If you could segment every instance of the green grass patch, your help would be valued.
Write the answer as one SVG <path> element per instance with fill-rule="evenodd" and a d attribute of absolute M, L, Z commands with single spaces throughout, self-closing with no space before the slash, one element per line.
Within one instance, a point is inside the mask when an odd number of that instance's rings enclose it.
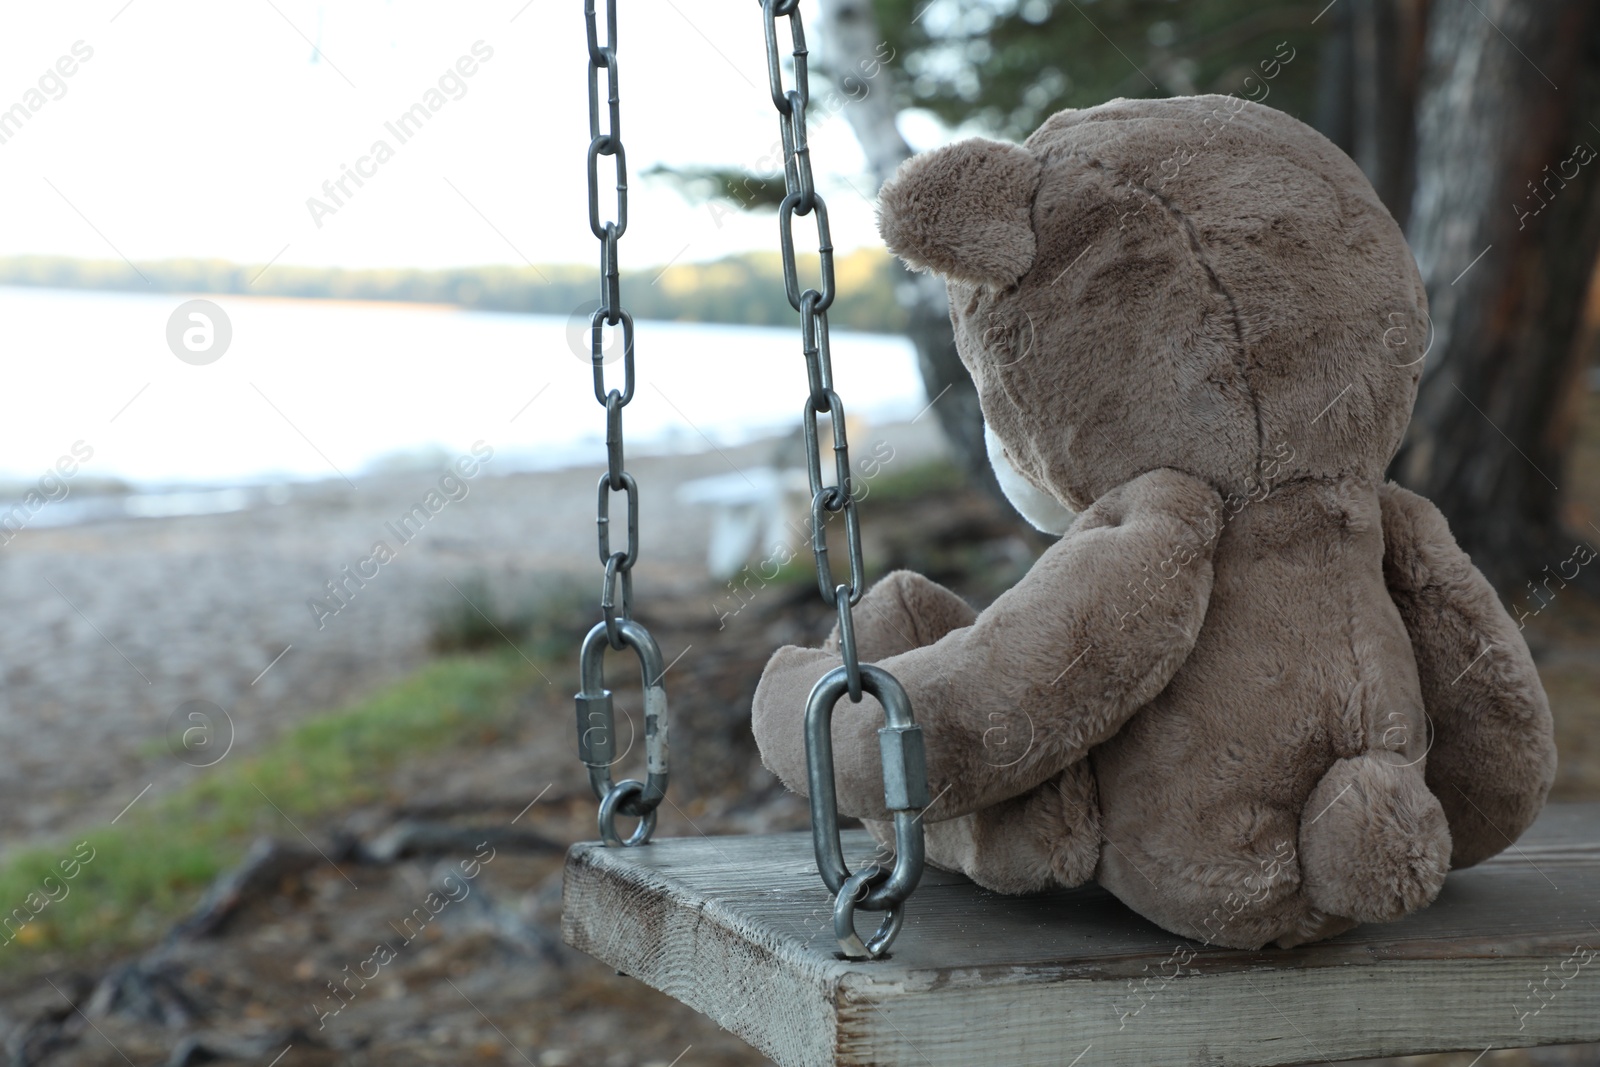
<path fill-rule="evenodd" d="M 308 831 L 318 818 L 385 797 L 385 773 L 409 754 L 454 745 L 485 744 L 513 733 L 528 692 L 545 684 L 534 667 L 512 650 L 444 658 L 344 710 L 304 722 L 251 758 L 236 752 L 194 784 L 160 800 L 139 805 L 113 825 L 90 830 L 59 845 L 21 850 L 0 869 L 0 967 L 13 967 L 43 949 L 117 949 L 154 942 L 218 874 L 239 860 L 256 834 L 298 837 L 286 817 Z"/>
<path fill-rule="evenodd" d="M 873 503 L 899 503 L 926 499 L 936 493 L 956 491 L 965 487 L 967 483 L 965 476 L 958 466 L 947 460 L 933 460 L 900 470 L 888 469 L 868 483 L 870 487 L 866 498 L 869 506 Z"/>
<path fill-rule="evenodd" d="M 513 645 L 536 662 L 569 653 L 576 620 L 592 619 L 598 595 L 598 582 L 580 582 L 574 579 L 545 576 L 521 582 L 498 578 L 494 581 L 481 574 L 465 578 L 454 587 L 446 586 L 436 591 L 435 603 L 429 613 L 430 649 L 439 654 L 501 650 Z"/>

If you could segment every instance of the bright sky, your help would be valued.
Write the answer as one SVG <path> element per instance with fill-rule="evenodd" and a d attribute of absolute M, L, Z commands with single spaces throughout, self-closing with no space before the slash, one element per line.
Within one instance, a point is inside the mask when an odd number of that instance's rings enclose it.
<path fill-rule="evenodd" d="M 585 216 L 586 58 L 581 0 L 489 0 L 451 3 L 379 0 L 103 0 L 62 5 L 2 0 L 8 32 L 0 37 L 0 111 L 23 105 L 0 129 L 0 196 L 9 208 L 0 236 L 0 255 L 51 254 L 95 258 L 213 257 L 241 262 L 352 266 L 435 266 L 596 261 L 598 253 Z M 727 215 L 687 203 L 673 187 L 640 175 L 654 163 L 755 167 L 776 145 L 778 119 L 767 92 L 761 18 L 755 0 L 620 0 L 619 57 L 623 133 L 630 173 L 630 224 L 621 248 L 624 268 L 705 259 L 753 248 L 777 248 L 774 215 Z M 811 128 L 812 157 L 829 204 L 834 243 L 844 249 L 878 242 L 870 204 L 846 184 L 871 192 L 847 121 L 836 115 Z M 361 164 L 371 174 L 318 226 L 306 203 L 360 161 L 381 138 L 394 152 L 385 162 Z M 444 76 L 444 104 L 404 143 L 385 127 L 439 86 Z M 933 120 L 911 117 L 906 134 L 924 148 L 944 139 Z M 815 10 L 803 5 L 815 37 Z"/>

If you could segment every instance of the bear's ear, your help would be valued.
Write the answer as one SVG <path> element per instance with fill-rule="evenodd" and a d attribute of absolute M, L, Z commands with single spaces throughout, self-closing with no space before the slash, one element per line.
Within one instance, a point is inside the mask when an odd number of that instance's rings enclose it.
<path fill-rule="evenodd" d="M 1042 164 L 1030 151 L 1018 145 L 974 138 L 909 158 L 879 193 L 879 230 L 890 249 L 914 269 L 929 269 L 953 279 L 980 285 L 1010 286 L 1029 271 L 1036 255 L 1030 209 L 1040 180 Z"/>

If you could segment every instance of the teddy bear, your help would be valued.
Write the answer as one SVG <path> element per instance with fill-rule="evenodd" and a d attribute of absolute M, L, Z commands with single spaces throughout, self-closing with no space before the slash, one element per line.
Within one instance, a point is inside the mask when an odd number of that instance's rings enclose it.
<path fill-rule="evenodd" d="M 1404 916 L 1435 899 L 1449 869 L 1471 866 L 1508 847 L 1539 813 L 1554 778 L 1555 748 L 1547 700 L 1522 635 L 1432 503 L 1383 478 L 1410 418 L 1427 343 L 1426 291 L 1402 233 L 1356 165 L 1326 138 L 1287 114 L 1234 96 L 1115 101 L 1053 115 L 1021 145 L 971 138 L 910 158 L 879 194 L 879 228 L 889 248 L 911 267 L 944 276 L 959 354 L 978 388 L 992 461 L 1005 492 L 1033 524 L 1060 535 L 1022 579 L 981 612 L 918 573 L 892 572 L 868 589 L 853 613 L 860 657 L 900 679 L 924 734 L 930 801 L 922 813 L 928 861 L 998 893 L 1022 894 L 1096 881 L 1144 918 L 1184 938 L 1236 948 L 1289 947 Z M 765 764 L 791 791 L 806 791 L 802 714 L 810 688 L 840 661 L 837 629 L 820 648 L 781 647 L 765 666 L 753 704 L 753 729 Z M 831 717 L 838 807 L 890 844 L 877 739 L 883 713 L 872 696 L 840 700 Z"/>

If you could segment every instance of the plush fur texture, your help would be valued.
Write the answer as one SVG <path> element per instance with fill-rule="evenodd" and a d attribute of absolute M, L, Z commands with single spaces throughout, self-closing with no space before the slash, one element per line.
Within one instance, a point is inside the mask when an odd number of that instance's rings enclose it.
<path fill-rule="evenodd" d="M 1035 256 L 1035 239 L 1030 210 L 1042 163 L 1034 154 L 1013 144 L 974 139 L 906 161 L 897 182 L 886 185 L 881 194 L 881 230 L 890 250 L 915 249 L 919 263 L 950 277 L 978 284 L 1010 285 L 1028 271 Z"/>
<path fill-rule="evenodd" d="M 1182 936 L 1238 947 L 1297 944 L 1409 913 L 1434 899 L 1449 868 L 1473 864 L 1509 846 L 1540 810 L 1555 773 L 1549 705 L 1519 632 L 1430 503 L 1381 480 L 1410 415 L 1425 344 L 1425 290 L 1400 232 L 1354 164 L 1320 135 L 1278 111 L 1231 97 L 1115 102 L 1051 117 L 1022 147 L 968 140 L 910 160 L 880 196 L 880 229 L 907 263 L 946 275 L 959 351 L 977 384 L 986 421 L 1032 515 L 1081 513 L 1020 583 L 980 614 L 920 575 L 895 572 L 868 591 L 854 614 L 863 655 L 903 681 L 925 733 L 932 802 L 924 817 L 929 860 L 999 892 L 1021 893 L 1096 879 L 1145 917 Z M 820 649 L 780 648 L 755 694 L 754 729 L 766 763 L 791 788 L 804 791 L 803 705 L 811 685 L 840 662 L 836 636 Z M 876 739 L 882 711 L 870 697 L 836 707 L 833 732 L 839 806 L 888 841 Z"/>
<path fill-rule="evenodd" d="M 993 430 L 985 426 L 985 443 L 988 456 L 998 484 L 1006 498 L 1029 523 L 1041 531 L 1059 536 L 1065 533 L 1076 517 L 1075 513 L 1061 504 L 1054 496 L 1032 484 L 1018 472 L 1006 453 L 1003 444 Z"/>

